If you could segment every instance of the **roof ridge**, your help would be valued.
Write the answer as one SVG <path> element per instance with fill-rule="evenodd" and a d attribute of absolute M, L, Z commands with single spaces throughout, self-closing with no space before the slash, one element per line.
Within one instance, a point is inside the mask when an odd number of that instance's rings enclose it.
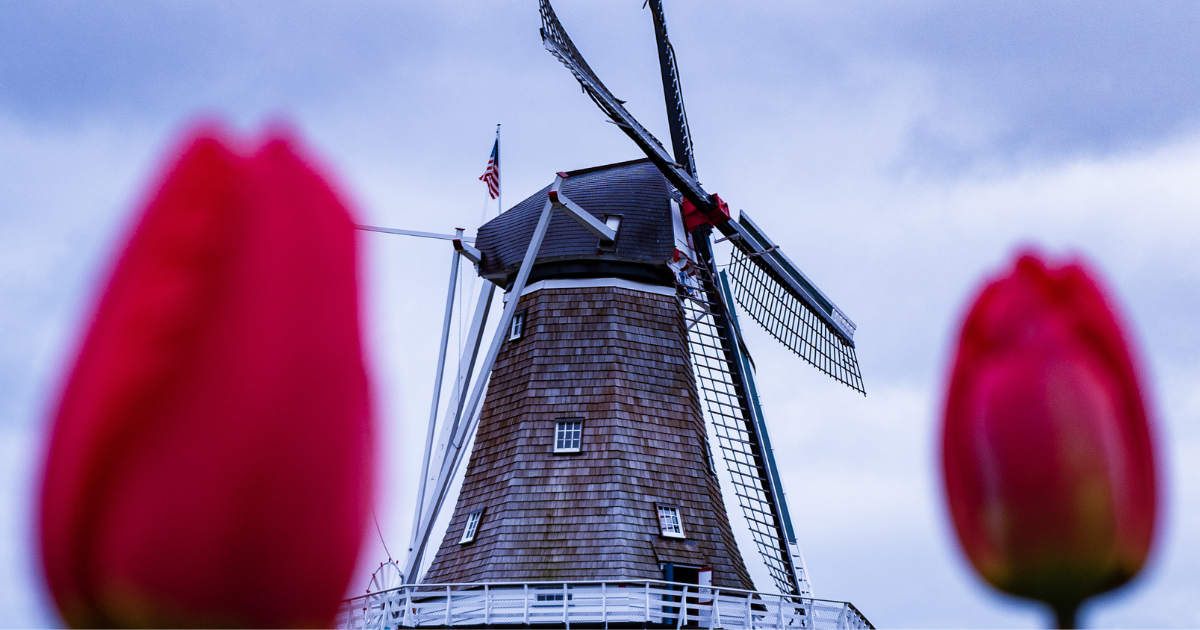
<path fill-rule="evenodd" d="M 643 162 L 650 162 L 650 158 L 641 158 L 637 159 L 586 168 L 565 172 L 568 177 L 585 174 L 617 167 L 625 166 Z"/>

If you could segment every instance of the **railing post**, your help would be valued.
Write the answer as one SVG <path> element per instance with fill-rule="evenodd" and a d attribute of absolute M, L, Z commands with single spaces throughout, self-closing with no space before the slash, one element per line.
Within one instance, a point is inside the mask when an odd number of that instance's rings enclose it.
<path fill-rule="evenodd" d="M 720 622 L 720 612 L 719 605 L 720 589 L 714 589 L 712 605 L 710 612 L 709 629 L 713 628 L 715 622 L 717 627 L 721 627 Z"/>
<path fill-rule="evenodd" d="M 605 624 L 605 627 L 607 627 L 607 598 L 606 583 L 602 582 L 601 587 L 602 603 L 601 601 L 602 611 L 601 610 L 602 615 L 601 622 Z"/>
<path fill-rule="evenodd" d="M 837 627 L 840 629 L 849 627 L 848 620 L 848 614 L 849 608 L 847 604 L 843 602 L 841 614 L 839 614 L 838 623 Z"/>
<path fill-rule="evenodd" d="M 405 601 L 405 605 L 403 623 L 406 626 L 412 626 L 411 619 L 412 603 L 412 599 L 410 587 L 404 587 Z"/>
<path fill-rule="evenodd" d="M 452 593 L 450 585 L 446 585 L 446 590 L 445 620 L 445 625 L 448 627 L 452 625 L 451 608 Z"/>
<path fill-rule="evenodd" d="M 784 602 L 783 597 L 781 594 L 778 598 L 778 605 L 777 628 L 781 629 L 784 627 L 783 616 L 783 610 Z"/>
<path fill-rule="evenodd" d="M 529 602 L 528 587 L 528 583 L 523 584 L 524 602 L 524 625 L 529 626 Z"/>
<path fill-rule="evenodd" d="M 484 605 L 485 620 L 484 621 L 485 625 L 490 625 L 490 595 L 489 586 L 486 582 L 484 585 L 485 600 Z"/>
<path fill-rule="evenodd" d="M 562 590 L 563 598 L 563 622 L 566 627 L 569 628 L 568 611 L 567 604 L 568 602 L 567 585 L 564 581 Z"/>
<path fill-rule="evenodd" d="M 748 629 L 752 628 L 751 601 L 752 603 L 752 593 L 748 592 L 746 596 L 745 619 L 744 627 Z"/>
<path fill-rule="evenodd" d="M 682 627 L 684 619 L 686 615 L 686 609 L 687 587 L 685 584 L 680 602 L 681 605 L 677 612 L 677 629 Z"/>
<path fill-rule="evenodd" d="M 645 588 L 645 622 L 648 624 L 650 620 L 650 583 L 646 581 Z"/>

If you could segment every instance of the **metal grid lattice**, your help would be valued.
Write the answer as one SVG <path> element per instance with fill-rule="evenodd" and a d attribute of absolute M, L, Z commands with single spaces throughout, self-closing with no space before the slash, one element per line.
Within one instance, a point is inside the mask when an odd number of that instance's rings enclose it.
<path fill-rule="evenodd" d="M 865 395 L 865 391 L 853 344 L 849 344 L 807 305 L 790 294 L 774 276 L 774 272 L 756 258 L 734 247 L 729 269 L 733 280 L 735 299 L 756 322 L 787 347 L 818 369 L 838 381 Z"/>
<path fill-rule="evenodd" d="M 679 300 L 687 323 L 689 348 L 698 390 L 730 473 L 732 485 L 754 541 L 779 591 L 786 594 L 797 594 L 797 585 L 791 574 L 788 546 L 783 531 L 782 522 L 776 510 L 766 464 L 762 456 L 744 385 L 734 376 L 736 368 L 726 348 L 729 340 L 722 340 L 706 287 L 715 287 L 711 274 L 699 265 L 696 276 L 678 287 Z"/>

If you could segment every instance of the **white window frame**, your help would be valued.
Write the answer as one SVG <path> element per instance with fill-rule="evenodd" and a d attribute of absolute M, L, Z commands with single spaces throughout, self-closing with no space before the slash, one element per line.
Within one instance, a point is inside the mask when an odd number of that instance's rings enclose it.
<path fill-rule="evenodd" d="M 480 509 L 472 512 L 468 515 L 464 528 L 462 536 L 458 544 L 460 545 L 470 543 L 475 540 L 482 514 L 484 510 Z"/>
<path fill-rule="evenodd" d="M 583 426 L 583 419 L 579 418 L 564 418 L 556 420 L 555 425 L 553 452 L 557 454 L 566 453 L 581 453 Z M 564 436 L 569 439 L 568 445 L 563 446 Z M 575 425 L 571 428 L 567 428 L 569 425 Z M 568 433 L 575 434 L 569 436 Z"/>
<path fill-rule="evenodd" d="M 684 529 L 682 516 L 677 506 L 660 504 L 656 506 L 656 510 L 660 528 L 660 532 L 662 536 L 672 538 L 687 538 Z"/>
<path fill-rule="evenodd" d="M 523 336 L 526 314 L 524 310 L 514 313 L 510 326 L 508 341 L 513 341 L 519 339 Z"/>

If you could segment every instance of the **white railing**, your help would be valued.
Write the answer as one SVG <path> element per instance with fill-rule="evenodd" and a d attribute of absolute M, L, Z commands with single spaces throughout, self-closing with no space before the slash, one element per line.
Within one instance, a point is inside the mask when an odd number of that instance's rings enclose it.
<path fill-rule="evenodd" d="M 659 581 L 629 582 L 586 582 L 475 583 L 407 585 L 343 601 L 336 620 L 336 627 L 379 630 L 423 626 L 548 625 L 568 627 L 572 624 L 601 624 L 742 629 L 812 629 L 873 628 L 867 619 L 850 603 L 757 592 Z"/>

